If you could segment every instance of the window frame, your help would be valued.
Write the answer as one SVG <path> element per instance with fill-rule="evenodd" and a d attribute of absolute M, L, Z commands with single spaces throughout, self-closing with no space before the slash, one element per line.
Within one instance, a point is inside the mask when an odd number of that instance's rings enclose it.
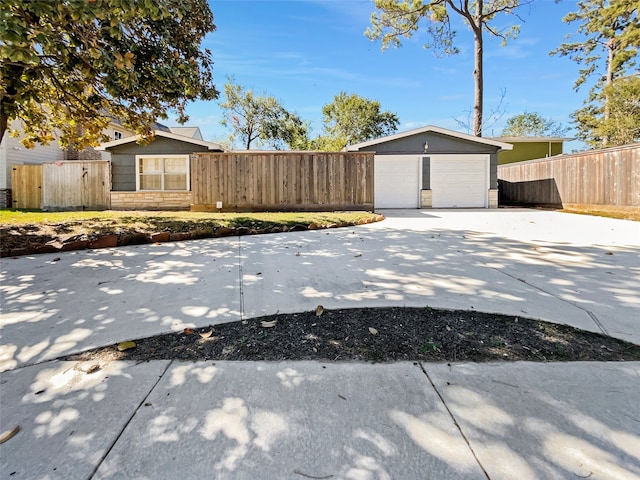
<path fill-rule="evenodd" d="M 186 154 L 144 154 L 135 156 L 136 191 L 145 192 L 190 192 L 190 155 Z M 164 159 L 181 159 L 185 160 L 186 174 L 186 188 L 181 190 L 169 189 L 165 189 L 165 175 L 167 175 Z M 162 159 L 162 172 L 159 173 L 161 181 L 160 189 L 141 189 L 141 177 L 140 166 L 142 159 Z M 159 174 L 155 172 L 152 174 Z M 174 173 L 173 171 L 168 174 Z"/>
<path fill-rule="evenodd" d="M 119 140 L 123 138 L 123 133 L 119 131 L 115 130 L 114 133 L 114 140 Z"/>

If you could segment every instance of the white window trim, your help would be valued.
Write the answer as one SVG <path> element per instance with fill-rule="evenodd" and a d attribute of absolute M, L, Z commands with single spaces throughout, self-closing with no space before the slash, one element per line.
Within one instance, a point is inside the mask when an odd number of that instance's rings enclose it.
<path fill-rule="evenodd" d="M 135 158 L 136 191 L 149 192 L 187 192 L 191 191 L 190 184 L 190 156 L 187 154 L 177 155 L 179 154 L 148 154 L 144 155 L 136 155 Z M 186 190 L 164 190 L 164 171 L 162 172 L 161 179 L 161 190 L 142 190 L 140 187 L 140 160 L 147 158 L 177 158 L 186 160 Z"/>

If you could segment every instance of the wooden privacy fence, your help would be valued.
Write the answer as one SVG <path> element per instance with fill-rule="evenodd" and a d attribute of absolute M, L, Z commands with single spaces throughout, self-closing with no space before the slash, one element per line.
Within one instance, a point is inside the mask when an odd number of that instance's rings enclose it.
<path fill-rule="evenodd" d="M 44 163 L 43 169 L 42 209 L 51 211 L 60 210 L 102 210 L 110 208 L 111 173 L 109 161 L 67 161 L 66 162 Z"/>
<path fill-rule="evenodd" d="M 200 153 L 192 155 L 190 172 L 193 203 L 192 210 L 207 211 L 219 211 L 218 202 L 222 202 L 222 211 L 267 211 L 271 210 L 290 211 L 353 210 L 373 210 L 373 183 L 374 153 L 347 152 L 334 153 L 316 152 L 243 152 L 239 153 Z"/>
<path fill-rule="evenodd" d="M 42 169 L 42 165 L 16 165 L 12 167 L 11 177 L 12 193 L 12 207 L 20 209 L 40 209 L 42 202 L 42 184 L 43 178 Z"/>
<path fill-rule="evenodd" d="M 499 166 L 498 171 L 500 202 L 504 204 L 521 204 L 559 206 L 580 205 L 596 205 L 622 207 L 640 207 L 640 143 L 624 146 L 528 161 Z"/>

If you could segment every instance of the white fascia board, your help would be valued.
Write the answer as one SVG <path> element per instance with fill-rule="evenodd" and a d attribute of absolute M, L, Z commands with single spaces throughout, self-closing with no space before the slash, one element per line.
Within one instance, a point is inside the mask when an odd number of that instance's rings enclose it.
<path fill-rule="evenodd" d="M 489 145 L 498 147 L 503 150 L 513 150 L 513 145 L 499 141 L 467 134 L 430 125 L 427 126 L 387 136 L 365 142 L 347 146 L 346 151 L 357 151 L 366 147 L 380 144 L 399 139 L 423 133 L 432 132 L 477 143 Z"/>
<path fill-rule="evenodd" d="M 218 150 L 225 151 L 224 147 L 219 144 L 196 139 L 189 137 L 159 130 L 154 130 L 154 136 L 177 140 L 183 142 L 206 147 L 210 150 Z M 128 137 L 104 143 L 94 149 L 100 151 L 109 149 L 110 148 L 138 141 L 142 137 L 139 135 Z"/>

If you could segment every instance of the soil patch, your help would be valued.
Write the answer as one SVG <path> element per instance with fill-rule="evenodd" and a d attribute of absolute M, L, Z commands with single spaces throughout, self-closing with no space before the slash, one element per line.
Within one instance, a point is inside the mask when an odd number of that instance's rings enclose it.
<path fill-rule="evenodd" d="M 519 317 L 467 311 L 401 307 L 397 308 L 368 308 L 320 311 L 275 315 L 133 340 L 136 347 L 120 351 L 117 344 L 63 357 L 63 360 L 101 361 L 118 360 L 146 361 L 172 359 L 192 361 L 211 360 L 277 361 L 290 360 L 353 361 L 378 362 L 409 361 L 451 362 L 468 361 L 478 362 L 495 361 L 640 361 L 640 346 L 599 334 L 583 331 L 572 327 Z"/>
<path fill-rule="evenodd" d="M 219 237 L 289 232 L 346 227 L 380 221 L 384 219 L 384 215 L 362 212 L 340 215 L 339 213 L 328 214 L 300 213 L 302 219 L 288 218 L 284 213 L 275 216 L 272 220 L 255 218 L 238 214 L 225 220 L 214 218 L 174 219 L 151 215 L 71 221 L 60 223 L 16 224 L 0 224 L 0 257 L 5 257 L 73 250 L 89 249 Z M 341 215 L 346 219 L 340 220 Z"/>

